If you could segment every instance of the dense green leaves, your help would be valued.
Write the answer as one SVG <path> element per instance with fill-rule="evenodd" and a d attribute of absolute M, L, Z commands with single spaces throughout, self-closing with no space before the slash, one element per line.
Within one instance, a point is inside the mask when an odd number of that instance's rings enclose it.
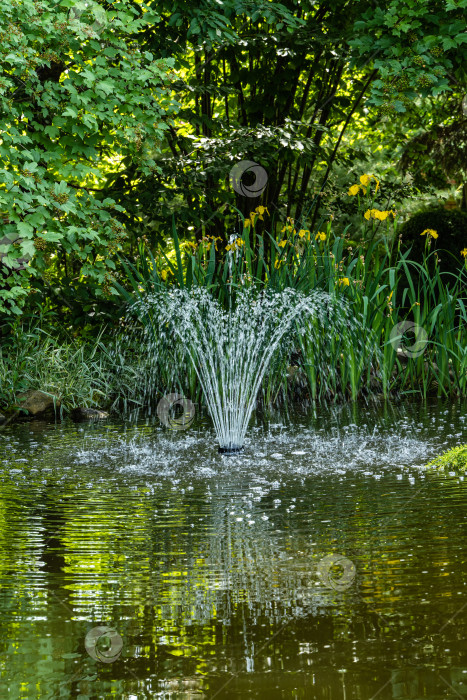
<path fill-rule="evenodd" d="M 356 37 L 349 42 L 355 52 L 355 66 L 369 59 L 369 53 L 379 74 L 372 87 L 371 102 L 381 107 L 384 113 L 404 112 L 417 97 L 436 96 L 450 90 L 453 84 L 465 83 L 467 59 L 466 0 L 451 2 L 427 0 L 391 0 L 375 8 L 369 8 L 355 24 Z"/>
<path fill-rule="evenodd" d="M 114 3 L 108 11 L 96 3 L 65 0 L 58 5 L 47 0 L 37 2 L 27 1 L 1 5 L 0 11 L 1 56 L 0 91 L 0 208 L 3 218 L 0 252 L 4 287 L 0 292 L 0 310 L 18 313 L 26 274 L 40 275 L 54 267 L 63 287 L 72 279 L 101 284 L 106 281 L 111 256 L 123 241 L 124 229 L 115 216 L 121 208 L 106 194 L 105 183 L 122 169 L 130 166 L 143 175 L 156 171 L 158 167 L 154 158 L 175 107 L 168 90 L 172 61 L 162 60 L 139 48 L 138 35 L 159 19 L 153 13 L 124 3 Z M 21 262 L 34 256 L 34 264 L 20 271 Z M 98 286 L 95 294 L 103 294 Z"/>
<path fill-rule="evenodd" d="M 268 173 L 268 182 L 260 201 L 282 217 L 292 214 L 306 226 L 317 219 L 315 192 L 328 184 L 329 170 L 340 159 L 346 133 L 373 130 L 386 116 L 399 116 L 448 91 L 462 78 L 463 42 L 462 2 L 455 6 L 455 13 L 442 2 L 359 1 L 330 3 L 287 0 L 256 5 L 228 0 L 221 4 L 208 0 L 200 5 L 191 2 L 177 3 L 172 14 L 172 3 L 157 2 L 164 33 L 154 32 L 144 35 L 149 50 L 162 53 L 169 44 L 177 60 L 179 80 L 174 85 L 182 107 L 176 127 L 169 134 L 161 172 L 135 183 L 131 176 L 121 180 L 121 195 L 131 228 L 142 227 L 154 243 L 166 236 L 168 223 L 175 210 L 181 232 L 194 231 L 198 240 L 206 233 L 227 239 L 234 226 L 239 232 L 240 221 L 233 215 L 221 221 L 215 213 L 228 203 L 248 215 L 253 203 L 229 188 L 229 172 L 236 161 L 247 160 L 258 162 Z M 215 24 L 229 26 L 215 42 L 209 39 Z M 444 46 L 449 39 L 456 47 Z"/>

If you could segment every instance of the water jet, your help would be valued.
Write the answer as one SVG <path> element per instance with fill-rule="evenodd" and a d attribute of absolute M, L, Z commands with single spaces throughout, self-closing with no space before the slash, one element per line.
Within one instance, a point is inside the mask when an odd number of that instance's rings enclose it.
<path fill-rule="evenodd" d="M 225 309 L 207 288 L 194 286 L 189 289 L 164 288 L 148 294 L 133 305 L 132 310 L 140 319 L 148 336 L 147 341 L 155 354 L 162 347 L 181 350 L 189 357 L 198 377 L 215 430 L 221 454 L 240 453 L 261 384 L 274 356 L 291 351 L 298 334 L 307 333 L 317 345 L 335 341 L 341 334 L 342 326 L 357 322 L 351 315 L 349 306 L 342 300 L 320 290 L 314 290 L 306 295 L 290 288 L 278 291 L 253 287 L 240 288 L 235 291 L 235 299 L 229 298 L 229 308 Z"/>

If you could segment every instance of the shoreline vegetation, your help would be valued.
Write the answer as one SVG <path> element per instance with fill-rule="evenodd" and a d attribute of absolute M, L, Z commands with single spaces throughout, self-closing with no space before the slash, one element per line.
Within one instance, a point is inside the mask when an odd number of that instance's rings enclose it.
<path fill-rule="evenodd" d="M 441 269 L 442 244 L 435 230 L 424 230 L 420 235 L 426 243 L 420 261 L 412 260 L 402 245 L 392 213 L 368 208 L 363 217 L 376 223 L 383 221 L 386 228 L 371 245 L 354 244 L 347 236 L 333 236 L 331 219 L 315 233 L 300 228 L 289 218 L 277 237 L 257 231 L 257 223 L 266 219 L 267 210 L 259 205 L 243 223 L 242 235 L 235 237 L 225 251 L 217 251 L 217 240 L 207 237 L 193 246 L 180 241 L 174 227 L 171 250 L 158 250 L 154 256 L 142 240 L 135 260 L 121 260 L 120 280 L 114 282 L 114 292 L 119 294 L 121 314 L 116 328 L 102 326 L 91 336 L 74 337 L 50 316 L 26 324 L 21 319 L 11 323 L 0 351 L 0 413 L 23 415 L 20 398 L 33 389 L 54 397 L 55 412 L 62 417 L 80 409 L 101 409 L 115 413 L 153 406 L 165 393 L 176 390 L 198 403 L 202 401 L 199 382 L 186 352 L 182 357 L 168 348 L 159 348 L 156 362 L 148 345 L 141 344 L 144 328 L 131 314 L 132 307 L 157 289 L 169 293 L 172 287 L 187 289 L 202 286 L 224 307 L 235 302 L 236 290 L 246 287 L 280 292 L 290 287 L 305 295 L 318 288 L 347 304 L 357 322 L 350 327 L 345 338 L 332 337 L 332 329 L 323 329 L 320 343 L 307 343 L 307 336 L 296 332 L 292 352 L 274 358 L 261 386 L 258 402 L 267 406 L 296 401 L 317 404 L 410 396 L 467 397 L 467 265 L 466 250 L 460 252 L 466 261 L 457 274 Z M 371 344 L 375 352 L 360 352 L 362 345 Z"/>

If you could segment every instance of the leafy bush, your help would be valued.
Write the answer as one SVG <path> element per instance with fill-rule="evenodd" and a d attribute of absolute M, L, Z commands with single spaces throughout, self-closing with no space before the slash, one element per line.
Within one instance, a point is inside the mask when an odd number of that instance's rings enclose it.
<path fill-rule="evenodd" d="M 0 250 L 0 313 L 19 315 L 33 277 L 41 293 L 59 290 L 66 308 L 86 306 L 87 297 L 103 301 L 108 296 L 111 271 L 115 269 L 114 254 L 121 246 L 127 234 L 121 220 L 123 210 L 107 192 L 105 183 L 113 177 L 109 163 L 125 162 L 140 174 L 152 175 L 159 169 L 153 157 L 168 125 L 165 120 L 174 108 L 169 90 L 172 59 L 156 60 L 152 53 L 140 51 L 137 37 L 157 16 L 148 9 L 121 3 L 116 8 L 110 3 L 107 9 L 95 2 L 77 3 L 73 0 L 57 3 L 46 0 L 25 0 L 0 5 L 0 60 L 2 67 L 0 86 L 0 210 L 1 217 Z M 81 291 L 75 304 L 77 286 Z"/>
<path fill-rule="evenodd" d="M 440 252 L 440 266 L 443 271 L 458 273 L 463 264 L 461 252 L 467 244 L 467 213 L 456 210 L 433 209 L 428 211 L 417 213 L 400 227 L 400 232 L 402 236 L 402 249 L 412 248 L 410 257 L 418 262 L 422 262 L 427 244 L 432 251 L 448 251 L 448 254 Z M 428 228 L 436 232 L 437 238 L 430 237 L 427 242 L 427 234 L 422 235 Z"/>

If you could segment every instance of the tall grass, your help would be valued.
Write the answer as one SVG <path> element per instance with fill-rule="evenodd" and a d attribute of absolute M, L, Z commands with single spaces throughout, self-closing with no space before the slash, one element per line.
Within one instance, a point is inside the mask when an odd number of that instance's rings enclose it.
<path fill-rule="evenodd" d="M 318 234 L 296 230 L 290 221 L 278 238 L 256 232 L 254 219 L 245 223 L 242 236 L 226 251 L 216 251 L 214 242 L 206 239 L 194 251 L 186 249 L 173 231 L 174 261 L 163 253 L 156 259 L 141 247 L 138 264 L 123 263 L 128 285 L 115 285 L 129 305 L 144 297 L 148 292 L 172 285 L 183 288 L 199 285 L 207 287 L 223 306 L 234 303 L 237 288 L 247 286 L 267 287 L 279 291 L 291 287 L 305 293 L 315 289 L 326 291 L 333 297 L 345 299 L 359 323 L 351 324 L 337 336 L 326 330 L 321 333 L 321 342 L 310 341 L 317 333 L 296 334 L 295 361 L 308 385 L 310 398 L 317 402 L 348 398 L 354 400 L 377 391 L 388 397 L 395 393 L 446 396 L 467 396 L 467 315 L 466 306 L 467 270 L 462 268 L 457 276 L 442 272 L 438 264 L 432 265 L 428 248 L 421 264 L 410 260 L 410 251 L 392 250 L 392 239 L 383 237 L 367 246 L 350 247 L 345 237 L 333 237 L 330 226 Z M 286 369 L 291 359 L 273 361 L 263 384 L 263 398 L 267 404 L 274 401 L 280 391 L 287 392 Z M 427 345 L 417 357 L 404 350 L 411 342 L 393 333 L 398 324 L 405 321 L 412 322 L 426 331 Z M 200 393 L 193 371 L 189 378 L 191 397 Z M 182 358 L 183 372 L 190 366 L 186 358 Z M 167 348 L 167 366 L 174 363 Z"/>
<path fill-rule="evenodd" d="M 377 391 L 384 396 L 405 395 L 467 396 L 467 269 L 460 270 L 458 276 L 442 272 L 435 255 L 427 251 L 421 263 L 410 260 L 410 253 L 393 250 L 384 239 L 367 247 L 350 247 L 345 238 L 334 238 L 329 228 L 318 237 L 287 226 L 283 236 L 260 235 L 251 224 L 230 251 L 217 251 L 213 242 L 207 239 L 193 251 L 187 249 L 174 232 L 174 256 L 155 256 L 141 247 L 138 264 L 124 263 L 126 284 L 116 285 L 128 305 L 159 288 L 205 286 L 224 307 L 235 303 L 236 290 L 244 286 L 268 287 L 278 291 L 292 287 L 305 294 L 318 288 L 346 302 L 358 323 L 340 324 L 338 335 L 331 316 L 327 327 L 312 330 L 313 319 L 308 319 L 309 331 L 300 335 L 297 322 L 292 354 L 274 356 L 262 385 L 261 398 L 265 406 L 294 397 L 297 386 L 316 403 L 365 397 Z M 126 324 L 113 342 L 104 343 L 101 337 L 92 342 L 57 340 L 39 327 L 18 327 L 0 349 L 0 410 L 18 405 L 18 395 L 29 389 L 39 389 L 59 397 L 63 415 L 77 407 L 103 407 L 126 410 L 153 405 L 168 390 L 184 394 L 194 401 L 201 401 L 201 388 L 187 349 L 159 344 L 156 363 L 135 329 Z M 402 351 L 405 341 L 394 336 L 394 330 L 402 321 L 409 321 L 426 330 L 427 343 L 422 353 L 413 357 Z"/>
<path fill-rule="evenodd" d="M 132 347 L 129 341 L 122 345 L 118 341 L 105 345 L 99 336 L 93 343 L 69 342 L 59 341 L 39 327 L 30 326 L 26 328 L 19 327 L 13 337 L 0 348 L 0 409 L 16 409 L 19 405 L 18 396 L 29 390 L 39 390 L 57 398 L 57 414 L 62 417 L 77 408 L 103 407 L 114 409 L 120 408 L 124 411 L 147 404 L 145 390 L 150 369 L 148 358 L 138 353 L 138 348 Z"/>

